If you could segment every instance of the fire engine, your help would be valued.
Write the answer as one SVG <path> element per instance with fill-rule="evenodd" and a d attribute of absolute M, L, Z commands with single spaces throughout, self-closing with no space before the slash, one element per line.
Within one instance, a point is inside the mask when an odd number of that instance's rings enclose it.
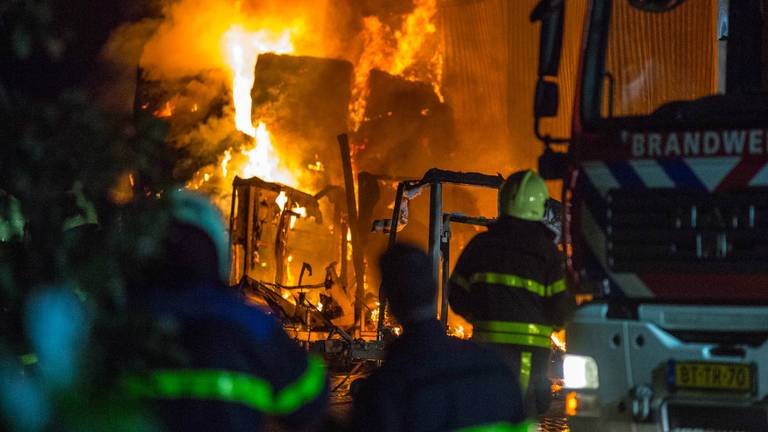
<path fill-rule="evenodd" d="M 540 51 L 534 106 L 536 136 L 546 144 L 538 163 L 541 174 L 552 179 L 562 179 L 564 214 L 563 242 L 569 290 L 592 297 L 575 314 L 567 328 L 567 354 L 564 360 L 565 407 L 573 431 L 768 430 L 768 134 L 768 98 L 764 95 L 768 84 L 766 2 L 759 0 L 605 0 L 578 1 L 543 0 L 530 17 L 541 22 Z M 559 92 L 573 88 L 573 110 L 569 136 L 553 136 L 552 125 L 558 115 Z M 560 65 L 573 59 L 576 75 L 559 74 Z"/>

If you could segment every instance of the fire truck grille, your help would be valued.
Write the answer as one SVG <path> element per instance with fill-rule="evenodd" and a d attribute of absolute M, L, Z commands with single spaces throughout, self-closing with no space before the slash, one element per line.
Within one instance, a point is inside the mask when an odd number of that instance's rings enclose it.
<path fill-rule="evenodd" d="M 705 194 L 668 189 L 652 189 L 637 191 L 617 189 L 609 192 L 606 210 L 606 247 L 608 264 L 614 271 L 640 273 L 645 271 L 756 273 L 765 273 L 765 264 L 768 260 L 768 188 L 755 188 L 739 191 Z"/>

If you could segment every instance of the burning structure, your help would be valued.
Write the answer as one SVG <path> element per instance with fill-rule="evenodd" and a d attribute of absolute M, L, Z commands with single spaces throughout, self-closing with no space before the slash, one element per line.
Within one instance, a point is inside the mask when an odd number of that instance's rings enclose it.
<path fill-rule="evenodd" d="M 530 97 L 491 97 L 483 83 L 499 78 L 498 59 L 503 57 L 508 74 L 513 70 L 514 47 L 487 48 L 485 39 L 472 36 L 461 15 L 482 21 L 505 20 L 505 28 L 512 28 L 517 15 L 511 9 L 529 10 L 533 0 L 510 6 L 495 1 L 443 2 L 436 0 L 359 1 L 296 0 L 273 2 L 179 0 L 165 3 L 158 16 L 126 26 L 116 32 L 106 52 L 120 52 L 116 47 L 140 45 L 134 108 L 137 113 L 166 119 L 171 127 L 168 143 L 186 155 L 172 168 L 188 179 L 187 186 L 208 193 L 230 219 L 234 264 L 232 283 L 244 276 L 282 286 L 297 286 L 305 262 L 319 269 L 337 261 L 339 282 L 350 302 L 364 303 L 376 316 L 377 270 L 370 264 L 386 245 L 386 239 L 367 232 L 374 219 L 391 214 L 397 182 L 417 177 L 433 167 L 493 174 L 532 164 L 533 159 L 483 156 L 489 145 L 498 148 L 512 139 L 507 124 L 492 128 L 487 122 L 506 123 L 498 108 L 515 100 L 527 107 Z M 444 190 L 445 206 L 464 214 L 493 214 L 497 197 L 489 193 L 481 196 L 451 185 Z M 351 216 L 340 188 L 346 186 L 335 136 L 348 131 L 356 209 Z M 412 204 L 410 223 L 400 238 L 427 244 L 429 209 L 425 203 Z M 477 231 L 473 226 L 461 226 L 452 233 L 459 248 Z M 306 284 L 321 284 L 320 275 L 306 275 Z M 472 135 L 468 122 L 477 123 L 484 132 Z M 467 150 L 476 148 L 473 158 L 466 158 Z M 518 92 L 507 82 L 506 93 Z M 309 294 L 314 304 L 321 300 L 314 294 Z"/>
<path fill-rule="evenodd" d="M 167 4 L 161 20 L 144 43 L 140 59 L 134 105 L 135 112 L 166 119 L 170 126 L 169 144 L 189 155 L 173 169 L 194 173 L 186 186 L 208 192 L 230 218 L 233 259 L 232 283 L 245 277 L 274 284 L 287 299 L 292 293 L 282 287 L 294 286 L 306 263 L 325 266 L 339 262 L 339 282 L 343 288 L 359 285 L 358 304 L 364 299 L 366 280 L 362 275 L 350 281 L 349 261 L 358 262 L 355 274 L 365 272 L 365 259 L 351 260 L 353 238 L 363 234 L 335 188 L 342 184 L 342 172 L 335 135 L 351 130 L 351 162 L 357 172 L 361 163 L 389 171 L 381 156 L 393 152 L 406 141 L 429 147 L 431 135 L 442 129 L 442 143 L 450 140 L 440 123 L 451 122 L 440 88 L 442 53 L 434 19 L 438 8 L 435 0 L 401 1 L 389 8 L 370 6 L 369 10 L 345 11 L 361 16 L 356 33 L 356 46 L 332 49 L 327 37 L 321 50 L 310 42 L 319 25 L 317 13 L 308 5 L 294 2 L 278 12 L 262 5 L 222 2 L 202 3 L 186 0 Z M 200 25 L 202 16 L 212 18 L 208 26 Z M 411 101 L 404 107 L 398 107 L 398 101 Z M 309 294 L 316 305 L 321 300 L 315 295 Z"/>

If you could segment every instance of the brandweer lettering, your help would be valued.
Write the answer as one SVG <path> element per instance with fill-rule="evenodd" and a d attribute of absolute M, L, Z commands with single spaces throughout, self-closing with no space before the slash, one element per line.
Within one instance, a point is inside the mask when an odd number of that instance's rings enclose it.
<path fill-rule="evenodd" d="M 632 157 L 639 158 L 650 157 L 698 156 L 717 155 L 759 155 L 768 154 L 768 133 L 763 129 L 742 129 L 738 130 L 714 130 L 679 132 L 661 133 L 636 133 L 622 132 L 623 143 L 630 146 Z"/>

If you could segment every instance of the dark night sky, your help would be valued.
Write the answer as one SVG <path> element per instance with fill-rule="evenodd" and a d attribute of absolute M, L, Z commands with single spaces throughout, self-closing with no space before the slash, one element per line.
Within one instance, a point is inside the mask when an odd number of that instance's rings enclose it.
<path fill-rule="evenodd" d="M 89 81 L 98 73 L 100 52 L 113 29 L 121 23 L 152 14 L 154 10 L 149 1 L 130 2 L 109 0 L 96 1 L 76 0 L 47 0 L 38 3 L 49 6 L 51 19 L 47 22 L 42 14 L 10 8 L 3 12 L 0 22 L 2 69 L 2 80 L 10 92 L 16 90 L 44 97 L 53 95 L 61 89 L 76 86 L 88 87 Z M 13 60 L 12 51 L 13 44 L 18 42 L 19 28 L 31 37 L 33 45 L 32 56 L 24 60 Z M 45 40 L 57 39 L 64 42 L 66 49 L 59 60 L 51 58 L 43 47 Z"/>

